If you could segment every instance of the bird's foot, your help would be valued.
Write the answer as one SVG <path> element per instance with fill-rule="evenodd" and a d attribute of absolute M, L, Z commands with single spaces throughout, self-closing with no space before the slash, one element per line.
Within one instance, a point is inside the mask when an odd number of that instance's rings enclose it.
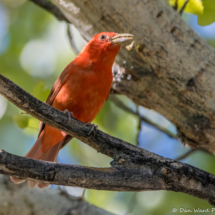
<path fill-rule="evenodd" d="M 69 120 L 70 122 L 72 116 L 74 119 L 74 115 L 73 112 L 69 112 L 69 110 L 67 109 L 63 111 L 65 112 L 64 113 L 68 115 Z"/>
<path fill-rule="evenodd" d="M 35 185 L 40 189 L 44 188 L 49 186 L 49 184 L 43 182 L 39 182 L 28 180 L 28 184 L 30 188 L 33 188 Z M 11 182 L 12 180 L 15 184 L 19 184 L 22 183 L 26 181 L 26 179 L 22 179 L 14 176 L 10 176 Z"/>
<path fill-rule="evenodd" d="M 94 134 L 94 138 L 98 128 L 98 126 L 93 124 L 90 123 L 92 122 L 88 122 L 88 123 L 85 124 L 92 127 L 91 128 L 88 134 L 89 136 L 93 131 Z"/>
<path fill-rule="evenodd" d="M 15 176 L 10 176 L 11 181 L 12 181 L 17 184 L 18 184 L 22 183 L 26 181 L 26 179 L 22 179 Z"/>
<path fill-rule="evenodd" d="M 47 183 L 41 182 L 28 180 L 28 185 L 30 188 L 34 188 L 32 187 L 36 186 L 40 189 L 42 189 L 47 187 L 50 185 Z"/>

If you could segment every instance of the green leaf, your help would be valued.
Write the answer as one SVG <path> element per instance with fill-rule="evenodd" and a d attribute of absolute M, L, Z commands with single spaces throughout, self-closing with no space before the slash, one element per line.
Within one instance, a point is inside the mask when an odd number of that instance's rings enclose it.
<path fill-rule="evenodd" d="M 189 1 L 186 6 L 184 11 L 188 13 L 194 14 L 197 15 L 201 15 L 203 12 L 204 8 L 201 0 L 189 0 Z M 178 10 L 180 10 L 184 4 L 185 2 L 185 0 L 178 0 Z M 174 7 L 176 0 L 169 0 L 169 4 Z"/>
<path fill-rule="evenodd" d="M 45 83 L 42 81 L 41 81 L 37 83 L 34 88 L 32 93 L 33 95 L 34 96 L 40 100 L 44 102 L 44 100 L 45 102 L 50 92 L 50 90 L 45 87 Z"/>
<path fill-rule="evenodd" d="M 215 22 L 215 1 L 213 0 L 202 0 L 202 1 L 204 8 L 204 13 L 199 15 L 198 18 L 198 24 L 202 26 L 209 25 L 214 22 Z"/>
<path fill-rule="evenodd" d="M 13 118 L 16 123 L 17 124 L 19 128 L 23 129 L 27 127 L 28 125 L 29 116 L 25 115 L 17 114 L 18 115 L 14 115 Z"/>

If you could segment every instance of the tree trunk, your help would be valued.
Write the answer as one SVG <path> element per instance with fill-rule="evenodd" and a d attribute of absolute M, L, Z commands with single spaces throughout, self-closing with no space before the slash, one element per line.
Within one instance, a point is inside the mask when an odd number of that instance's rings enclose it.
<path fill-rule="evenodd" d="M 144 0 L 140 1 L 136 0 L 129 1 L 121 0 L 113 1 L 91 0 L 86 1 L 72 0 L 54 0 L 69 21 L 70 20 L 80 32 L 84 38 L 88 40 L 96 33 L 106 31 L 123 32 L 130 33 L 135 35 L 135 42 L 133 48 L 129 51 L 124 48 L 122 48 L 116 62 L 121 66 L 115 69 L 113 88 L 115 92 L 126 95 L 136 103 L 152 109 L 162 114 L 175 124 L 178 130 L 178 135 L 183 143 L 193 148 L 201 147 L 215 154 L 215 75 L 214 71 L 215 65 L 215 53 L 213 48 L 209 45 L 188 26 L 175 11 L 162 0 Z"/>

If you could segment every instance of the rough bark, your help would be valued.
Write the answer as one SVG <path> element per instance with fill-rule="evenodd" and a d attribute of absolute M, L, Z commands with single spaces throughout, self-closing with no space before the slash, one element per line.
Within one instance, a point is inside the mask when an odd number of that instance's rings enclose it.
<path fill-rule="evenodd" d="M 136 103 L 155 110 L 166 117 L 177 126 L 178 131 L 178 135 L 182 142 L 193 148 L 201 147 L 215 153 L 215 75 L 214 71 L 215 65 L 215 50 L 210 46 L 188 26 L 175 11 L 162 0 L 134 0 L 130 1 L 126 0 L 109 1 L 95 0 L 82 1 L 78 0 L 55 0 L 57 5 L 68 19 L 72 22 L 85 39 L 89 40 L 95 33 L 104 31 L 125 32 L 132 33 L 135 37 L 134 47 L 129 51 L 123 48 L 117 58 L 117 62 L 121 67 L 115 70 L 115 75 L 113 87 L 115 92 L 126 95 Z"/>
<path fill-rule="evenodd" d="M 192 166 L 169 159 L 160 156 L 128 143 L 122 140 L 113 137 L 99 130 L 94 134 L 88 135 L 90 127 L 79 121 L 73 118 L 69 120 L 67 115 L 60 111 L 38 100 L 0 74 L 0 93 L 6 98 L 23 110 L 45 123 L 61 130 L 82 141 L 95 149 L 99 152 L 113 158 L 110 168 L 98 168 L 59 164 L 35 160 L 12 155 L 3 151 L 0 154 L 0 174 L 6 174 L 13 175 L 24 178 L 42 181 L 49 183 L 65 185 L 75 186 L 93 189 L 99 189 L 117 191 L 132 191 L 155 190 L 169 190 L 179 192 L 183 192 L 208 201 L 210 204 L 215 205 L 215 176 Z"/>
<path fill-rule="evenodd" d="M 17 185 L 10 181 L 9 177 L 5 176 L 0 176 L 0 214 L 3 215 L 64 215 L 111 215 L 111 213 L 107 212 L 88 203 L 83 200 L 78 200 L 78 198 L 73 197 L 59 190 L 46 189 L 40 190 L 36 188 L 32 189 L 29 189 L 26 183 Z"/>

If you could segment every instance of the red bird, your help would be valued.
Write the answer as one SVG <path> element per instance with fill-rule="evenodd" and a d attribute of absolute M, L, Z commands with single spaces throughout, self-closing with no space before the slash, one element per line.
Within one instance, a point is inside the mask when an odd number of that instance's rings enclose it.
<path fill-rule="evenodd" d="M 111 32 L 104 32 L 95 35 L 83 49 L 79 55 L 67 66 L 56 81 L 47 99 L 46 103 L 62 111 L 72 112 L 71 113 L 73 117 L 85 123 L 92 122 L 108 98 L 112 82 L 112 66 L 116 56 L 120 49 L 121 44 L 129 40 L 133 40 L 133 35 L 129 34 L 119 34 Z M 34 145 L 25 157 L 34 159 L 55 162 L 59 151 L 59 150 L 69 142 L 73 137 L 64 132 L 45 124 L 41 121 L 38 138 Z M 38 188 L 43 188 L 48 186 L 49 184 L 41 182 L 27 181 L 30 187 L 37 185 Z M 16 183 L 21 183 L 25 181 L 24 179 L 19 179 L 15 177 L 11 176 L 11 180 Z"/>

